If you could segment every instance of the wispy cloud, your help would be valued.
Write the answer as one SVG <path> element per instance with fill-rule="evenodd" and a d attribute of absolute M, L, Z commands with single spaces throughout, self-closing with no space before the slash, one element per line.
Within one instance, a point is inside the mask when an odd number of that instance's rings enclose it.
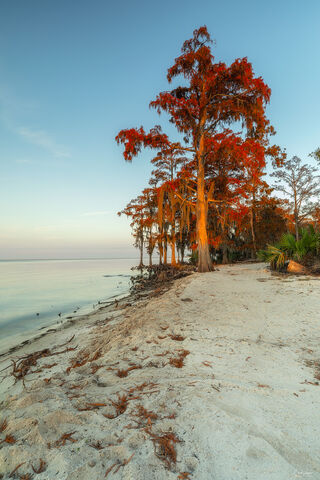
<path fill-rule="evenodd" d="M 36 111 L 41 113 L 39 105 L 33 101 L 26 101 L 20 98 L 5 85 L 0 82 L 0 122 L 8 129 L 21 137 L 25 140 L 32 144 L 42 148 L 48 152 L 56 158 L 70 158 L 71 154 L 67 148 L 56 141 L 51 134 L 44 130 L 39 130 L 31 128 L 27 126 L 17 126 L 22 123 L 30 124 L 29 120 L 21 122 L 21 118 L 30 118 L 30 114 L 33 118 Z M 33 161 L 31 162 L 22 162 L 25 163 L 34 163 Z M 16 120 L 19 116 L 20 120 Z"/>
<path fill-rule="evenodd" d="M 103 211 L 87 212 L 82 214 L 81 216 L 94 216 L 105 215 L 113 213 L 113 212 L 109 210 L 110 211 Z"/>
<path fill-rule="evenodd" d="M 21 164 L 35 164 L 34 160 L 29 159 L 25 158 L 19 158 L 15 160 L 16 163 Z"/>
<path fill-rule="evenodd" d="M 66 149 L 66 148 L 62 146 L 57 144 L 54 140 L 48 133 L 43 130 L 33 130 L 26 127 L 22 127 L 17 130 L 18 134 L 24 138 L 30 143 L 41 147 L 45 149 L 51 153 L 56 157 L 70 158 L 71 157 L 70 153 Z"/>
<path fill-rule="evenodd" d="M 27 165 L 44 166 L 48 167 L 50 166 L 55 167 L 63 165 L 65 161 L 61 157 L 58 161 L 56 157 L 52 158 L 43 158 L 39 159 L 27 158 L 17 158 L 14 160 L 16 164 L 23 165 Z"/>
<path fill-rule="evenodd" d="M 34 101 L 27 101 L 24 99 L 20 98 L 6 85 L 0 82 L 0 119 L 10 130 L 14 130 L 15 120 L 17 116 L 25 115 L 29 115 L 33 113 L 37 110 L 38 106 Z"/>

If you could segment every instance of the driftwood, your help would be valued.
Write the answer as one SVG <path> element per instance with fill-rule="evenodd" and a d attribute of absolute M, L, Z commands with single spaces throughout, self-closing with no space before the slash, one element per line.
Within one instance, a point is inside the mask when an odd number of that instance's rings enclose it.
<path fill-rule="evenodd" d="M 57 364 L 45 365 L 37 370 L 30 370 L 37 365 L 39 359 L 57 355 L 70 351 L 74 351 L 77 347 L 68 347 L 63 350 L 59 351 L 53 351 L 48 348 L 26 355 L 22 357 L 18 358 L 18 360 L 11 359 L 11 363 L 12 369 L 10 373 L 15 379 L 15 381 L 22 380 L 24 387 L 25 376 L 30 373 L 36 373 L 40 372 L 44 368 L 51 368 Z M 60 348 L 68 344 L 74 339 L 74 335 L 66 342 L 54 348 Z"/>

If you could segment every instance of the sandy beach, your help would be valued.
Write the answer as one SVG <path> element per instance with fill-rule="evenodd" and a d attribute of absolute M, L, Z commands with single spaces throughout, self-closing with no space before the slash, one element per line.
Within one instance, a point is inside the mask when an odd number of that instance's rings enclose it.
<path fill-rule="evenodd" d="M 65 324 L 0 359 L 0 478 L 79 480 L 109 479 L 138 480 L 192 479 L 201 480 L 290 480 L 298 478 L 320 479 L 319 395 L 320 391 L 320 352 L 319 331 L 320 279 L 316 277 L 273 276 L 263 264 L 226 265 L 211 273 L 193 275 L 176 281 L 170 289 L 161 295 L 133 301 L 131 297 Z M 28 366 L 22 360 L 33 353 Z"/>

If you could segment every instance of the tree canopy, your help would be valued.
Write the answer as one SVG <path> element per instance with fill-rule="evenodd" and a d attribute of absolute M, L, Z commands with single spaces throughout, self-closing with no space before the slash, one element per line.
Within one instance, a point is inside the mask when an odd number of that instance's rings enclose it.
<path fill-rule="evenodd" d="M 243 216 L 249 207 L 253 211 L 267 155 L 279 162 L 281 158 L 280 148 L 269 145 L 269 138 L 274 132 L 265 114 L 265 108 L 270 99 L 271 91 L 261 77 L 256 77 L 247 58 L 237 59 L 229 66 L 222 62 L 216 62 L 212 52 L 212 40 L 205 26 L 193 31 L 193 37 L 184 42 L 180 53 L 166 74 L 169 84 L 175 79 L 181 81 L 181 85 L 171 90 L 159 93 L 150 104 L 159 114 L 166 113 L 182 138 L 173 142 L 158 124 L 147 133 L 143 127 L 120 130 L 115 140 L 124 145 L 124 159 L 130 161 L 140 153 L 142 148 L 148 148 L 156 152 L 152 162 L 156 166 L 150 182 L 158 199 L 158 241 L 171 244 L 173 259 L 175 263 L 176 225 L 179 221 L 180 241 L 188 231 L 188 247 L 198 251 L 198 271 L 205 272 L 213 269 L 209 245 L 216 245 L 224 239 L 234 219 Z M 161 258 L 162 245 L 159 250 Z"/>

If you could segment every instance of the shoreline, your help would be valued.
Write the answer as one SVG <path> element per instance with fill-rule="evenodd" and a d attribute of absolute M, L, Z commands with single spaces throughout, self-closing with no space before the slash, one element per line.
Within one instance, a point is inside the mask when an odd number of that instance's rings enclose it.
<path fill-rule="evenodd" d="M 0 341 L 0 359 L 5 356 L 18 350 L 27 344 L 30 344 L 53 331 L 56 331 L 68 328 L 68 324 L 74 324 L 77 320 L 81 321 L 86 317 L 90 317 L 102 308 L 109 306 L 124 298 L 130 297 L 132 295 L 129 290 L 128 292 L 117 295 L 111 295 L 110 300 L 98 301 L 93 309 L 88 305 L 92 305 L 92 303 L 79 308 L 79 310 L 88 310 L 88 311 L 80 314 L 74 311 L 70 311 L 70 313 L 65 313 L 64 316 L 54 320 L 52 316 L 52 324 L 51 322 L 47 325 L 37 328 L 33 328 L 5 337 L 4 342 L 10 346 L 2 347 Z"/>
<path fill-rule="evenodd" d="M 97 304 L 130 294 L 130 279 L 133 273 L 131 259 L 114 260 L 109 258 L 104 261 L 96 260 L 53 260 L 3 262 L 1 267 L 2 281 L 0 282 L 3 293 L 0 303 L 1 316 L 0 329 L 0 354 L 31 337 L 36 337 L 38 332 L 50 328 L 56 328 L 56 325 L 70 317 L 85 315 L 97 308 Z"/>
<path fill-rule="evenodd" d="M 206 274 L 194 274 L 174 281 L 171 287 L 159 296 L 145 294 L 135 298 L 129 296 L 113 305 L 106 306 L 34 341 L 12 354 L 0 358 L 1 381 L 0 386 L 0 422 L 8 422 L 0 435 L 0 478 L 7 479 L 17 466 L 19 475 L 33 474 L 32 466 L 39 470 L 42 461 L 43 472 L 36 475 L 37 480 L 82 480 L 110 477 L 116 480 L 161 480 L 183 478 L 202 480 L 243 480 L 289 480 L 303 474 L 314 480 L 320 479 L 320 441 L 317 434 L 320 413 L 318 408 L 319 382 L 316 377 L 320 350 L 318 339 L 318 308 L 320 296 L 313 278 L 274 277 L 260 264 L 219 266 L 219 271 Z M 28 355 L 33 361 L 23 376 L 18 368 L 13 372 L 12 356 L 17 368 Z"/>

